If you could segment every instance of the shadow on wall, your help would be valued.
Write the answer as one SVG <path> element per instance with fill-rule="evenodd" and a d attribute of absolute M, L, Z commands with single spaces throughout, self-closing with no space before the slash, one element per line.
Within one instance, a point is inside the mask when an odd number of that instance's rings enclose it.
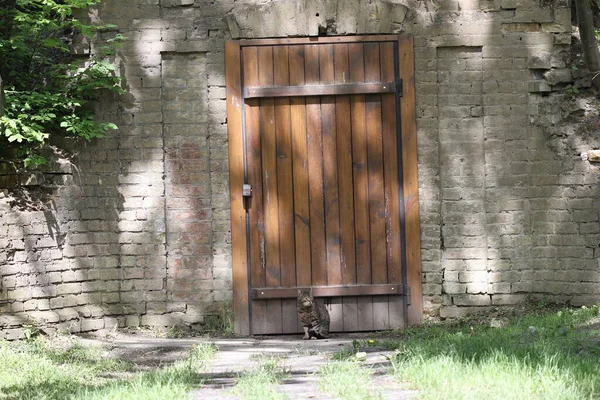
<path fill-rule="evenodd" d="M 77 332 L 112 328 L 116 326 L 199 324 L 214 308 L 214 302 L 231 299 L 228 234 L 229 230 L 227 180 L 223 52 L 226 27 L 220 16 L 227 12 L 211 5 L 211 13 L 189 14 L 199 8 L 133 5 L 107 1 L 90 11 L 89 18 L 98 23 L 116 23 L 129 40 L 117 58 L 128 94 L 119 99 L 106 99 L 98 105 L 98 114 L 119 124 L 118 134 L 79 149 L 69 181 L 58 186 L 54 206 L 45 217 L 57 219 L 54 228 L 62 238 L 58 244 L 46 227 L 43 213 L 11 211 L 3 215 L 2 235 L 8 241 L 10 250 L 3 253 L 1 323 L 5 337 L 14 338 L 24 333 L 20 326 L 31 323 Z"/>
<path fill-rule="evenodd" d="M 3 329 L 3 337 L 10 339 L 18 338 L 24 333 L 23 326 L 51 326 L 50 330 L 81 331 L 98 329 L 100 325 L 94 318 L 117 314 L 116 310 L 107 310 L 100 307 L 103 302 L 110 307 L 115 303 L 115 294 L 118 290 L 118 267 L 119 253 L 117 236 L 118 222 L 118 212 L 123 200 L 116 187 L 117 180 L 114 166 L 108 155 L 111 150 L 117 148 L 115 138 L 108 138 L 92 150 L 86 146 L 75 149 L 79 153 L 72 160 L 57 156 L 38 173 L 37 186 L 27 185 L 35 199 L 37 193 L 41 200 L 12 208 L 8 205 L 11 198 L 4 198 L 1 219 L 3 229 L 0 233 L 0 240 L 7 242 L 0 256 L 3 262 L 0 268 L 1 287 L 0 298 L 0 325 Z"/>
<path fill-rule="evenodd" d="M 579 155 L 589 142 L 553 120 L 564 100 L 563 86 L 568 66 L 560 53 L 570 47 L 570 14 L 566 4 L 558 3 L 541 7 L 529 2 L 501 6 L 482 1 L 433 3 L 405 1 L 406 5 L 389 1 L 311 2 L 280 1 L 261 4 L 234 3 L 205 6 L 169 0 L 150 6 L 107 0 L 90 12 L 90 19 L 102 23 L 115 23 L 128 40 L 118 57 L 128 94 L 118 101 L 102 101 L 98 113 L 120 123 L 119 133 L 79 149 L 71 176 L 59 186 L 53 209 L 46 213 L 3 210 L 0 242 L 7 244 L 1 254 L 0 324 L 9 338 L 23 334 L 21 326 L 29 320 L 71 331 L 86 331 L 124 326 L 188 324 L 196 327 L 218 302 L 231 300 L 231 277 L 223 43 L 226 38 L 300 35 L 410 32 L 415 35 L 417 106 L 424 293 L 428 312 L 450 318 L 524 300 L 527 296 L 546 296 L 554 300 L 580 302 L 593 300 L 600 280 L 597 273 L 598 197 L 597 173 Z"/>
<path fill-rule="evenodd" d="M 558 3 L 528 10 L 525 5 L 489 10 L 476 30 L 486 33 L 467 37 L 437 37 L 429 42 L 436 47 L 437 92 L 438 108 L 437 122 L 439 139 L 441 224 L 439 253 L 430 248 L 423 251 L 430 257 L 424 264 L 424 286 L 429 288 L 431 305 L 442 300 L 441 317 L 456 317 L 489 310 L 494 306 L 508 305 L 522 302 L 529 298 L 577 304 L 596 302 L 600 279 L 597 270 L 597 235 L 593 234 L 600 228 L 596 206 L 598 200 L 597 171 L 580 157 L 586 146 L 597 146 L 597 140 L 584 139 L 570 127 L 565 106 L 571 102 L 564 88 L 573 81 L 569 70 L 570 12 L 567 3 Z M 436 124 L 428 118 L 421 118 L 428 128 Z M 441 298 L 438 299 L 437 282 L 441 282 Z M 441 277 L 436 270 L 437 260 L 438 253 Z M 437 17 L 445 18 L 440 9 Z M 427 116 L 435 120 L 434 112 Z M 436 155 L 434 149 L 427 157 Z"/>

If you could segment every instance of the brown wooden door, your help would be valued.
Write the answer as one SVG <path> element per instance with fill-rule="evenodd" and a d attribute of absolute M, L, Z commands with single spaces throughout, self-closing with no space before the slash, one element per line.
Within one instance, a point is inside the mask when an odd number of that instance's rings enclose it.
<path fill-rule="evenodd" d="M 315 297 L 323 297 L 331 316 L 331 331 L 364 331 L 401 328 L 407 324 L 409 283 L 414 284 L 415 268 L 419 276 L 418 288 L 411 288 L 413 297 L 420 294 L 420 270 L 418 256 L 418 203 L 416 199 L 416 147 L 414 141 L 414 92 L 412 78 L 412 42 L 409 36 L 379 36 L 306 39 L 254 40 L 228 43 L 228 117 L 229 121 L 232 212 L 232 241 L 234 261 L 234 301 L 237 331 L 258 334 L 292 333 L 303 331 L 296 312 L 297 289 L 312 287 Z M 407 221 L 407 211 L 413 214 L 417 207 L 417 219 Z M 408 281 L 410 268 L 413 282 Z M 407 233 L 416 236 L 408 240 Z"/>

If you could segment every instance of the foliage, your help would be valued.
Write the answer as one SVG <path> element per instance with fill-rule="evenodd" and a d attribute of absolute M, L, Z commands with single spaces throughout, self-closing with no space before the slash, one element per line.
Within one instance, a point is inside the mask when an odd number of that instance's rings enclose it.
<path fill-rule="evenodd" d="M 87 140 L 102 137 L 109 131 L 117 128 L 116 124 L 97 122 L 89 105 L 101 92 L 123 93 L 114 66 L 109 60 L 124 37 L 118 34 L 108 40 L 105 46 L 98 47 L 95 53 L 82 59 L 71 54 L 71 45 L 82 38 L 89 38 L 96 33 L 117 28 L 113 25 L 95 26 L 84 25 L 73 16 L 73 11 L 98 4 L 99 0 L 11 0 L 0 11 L 0 72 L 5 90 L 6 103 L 4 113 L 0 118 L 0 146 L 13 148 L 26 165 L 45 163 L 39 152 L 53 135 L 82 138 Z"/>
<path fill-rule="evenodd" d="M 216 312 L 215 314 L 205 317 L 204 325 L 203 328 L 204 332 L 215 334 L 220 334 L 226 336 L 232 336 L 234 333 L 234 315 L 231 303 L 227 302 L 222 302 L 217 305 Z"/>

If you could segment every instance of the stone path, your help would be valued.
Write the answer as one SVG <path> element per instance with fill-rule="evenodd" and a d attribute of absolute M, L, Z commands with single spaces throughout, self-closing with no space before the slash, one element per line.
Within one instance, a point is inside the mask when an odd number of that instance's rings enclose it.
<path fill-rule="evenodd" d="M 239 374 L 257 367 L 263 357 L 275 357 L 280 360 L 278 365 L 290 375 L 278 386 L 277 391 L 287 394 L 289 399 L 334 399 L 319 390 L 317 369 L 328 361 L 332 354 L 344 348 L 352 346 L 353 337 L 337 336 L 324 340 L 302 341 L 299 335 L 262 338 L 224 339 L 189 338 L 185 339 L 158 339 L 131 335 L 108 339 L 86 339 L 87 345 L 102 345 L 111 349 L 111 354 L 120 358 L 134 361 L 143 368 L 150 368 L 165 365 L 185 356 L 188 349 L 195 344 L 211 342 L 217 345 L 219 350 L 206 369 L 206 382 L 203 387 L 190 393 L 190 398 L 199 400 L 238 399 L 230 393 Z M 385 356 L 391 353 L 370 349 L 361 365 L 365 368 L 371 368 L 373 372 L 373 385 L 381 394 L 383 399 L 401 400 L 414 398 L 417 392 L 400 389 L 392 377 L 386 374 L 390 365 Z"/>

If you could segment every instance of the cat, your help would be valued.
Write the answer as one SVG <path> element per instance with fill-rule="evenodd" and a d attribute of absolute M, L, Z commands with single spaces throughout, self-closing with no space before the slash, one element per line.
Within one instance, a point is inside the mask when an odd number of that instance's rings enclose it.
<path fill-rule="evenodd" d="M 310 292 L 298 290 L 297 310 L 304 329 L 304 340 L 315 339 L 325 339 L 329 337 L 330 316 L 324 304 L 314 299 L 311 288 Z"/>

